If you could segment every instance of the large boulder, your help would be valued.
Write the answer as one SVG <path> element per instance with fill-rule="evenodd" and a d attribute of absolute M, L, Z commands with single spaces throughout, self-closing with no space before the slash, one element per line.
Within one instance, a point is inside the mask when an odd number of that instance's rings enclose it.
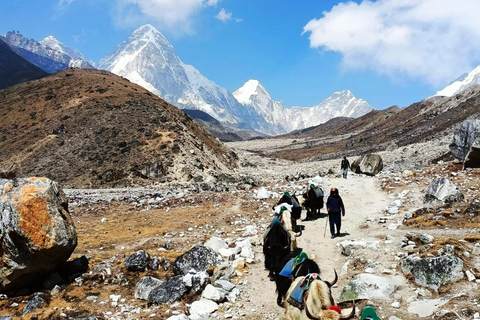
<path fill-rule="evenodd" d="M 193 269 L 197 272 L 205 271 L 211 267 L 217 265 L 221 261 L 221 257 L 212 249 L 208 247 L 199 244 L 194 246 L 191 250 L 180 256 L 176 259 L 173 265 L 173 271 L 175 275 L 186 275 L 189 271 Z"/>
<path fill-rule="evenodd" d="M 44 280 L 44 276 L 56 270 L 67 261 L 77 244 L 77 234 L 71 217 L 68 211 L 68 204 L 67 199 L 59 184 L 46 178 L 27 178 L 12 180 L 0 179 L 0 280 L 0 293 L 29 286 Z"/>
<path fill-rule="evenodd" d="M 380 172 L 383 168 L 383 163 L 382 159 L 380 155 L 374 154 L 366 154 L 368 155 L 363 155 L 357 158 L 351 165 L 350 169 L 355 173 L 360 174 L 364 174 L 368 175 L 373 176 Z"/>
<path fill-rule="evenodd" d="M 462 201 L 464 197 L 462 193 L 457 186 L 457 185 L 451 182 L 447 178 L 442 177 L 442 178 L 433 179 L 431 182 L 425 195 L 424 202 L 426 204 L 439 204 Z"/>
<path fill-rule="evenodd" d="M 474 143 L 480 136 L 480 119 L 468 119 L 463 122 L 456 128 L 454 133 L 453 140 L 449 147 L 451 151 L 456 158 L 462 162 L 464 162 L 469 151 Z"/>
<path fill-rule="evenodd" d="M 136 285 L 135 289 L 135 293 L 134 295 L 136 299 L 148 300 L 148 297 L 151 291 L 157 287 L 158 287 L 163 284 L 163 281 L 153 277 L 148 276 L 144 276 L 146 277 L 141 278 L 139 282 Z"/>
<path fill-rule="evenodd" d="M 158 286 L 151 290 L 148 296 L 148 302 L 155 304 L 167 304 L 180 299 L 188 290 L 183 281 L 183 276 L 174 276 L 169 279 Z"/>
<path fill-rule="evenodd" d="M 340 302 L 363 299 L 374 300 L 388 300 L 391 295 L 397 290 L 402 283 L 401 281 L 395 277 L 384 277 L 372 274 L 363 273 L 365 274 L 358 274 L 351 279 L 343 289 L 338 302 Z"/>
<path fill-rule="evenodd" d="M 422 258 L 412 255 L 402 260 L 401 267 L 403 273 L 407 274 L 411 273 L 414 277 L 416 284 L 436 290 L 442 285 L 460 280 L 464 277 L 463 270 L 463 261 L 458 257 L 452 254 L 448 254 L 438 257 L 432 257 Z"/>
<path fill-rule="evenodd" d="M 464 164 L 464 168 L 479 168 L 480 166 L 480 138 L 477 138 L 471 147 L 465 159 Z"/>

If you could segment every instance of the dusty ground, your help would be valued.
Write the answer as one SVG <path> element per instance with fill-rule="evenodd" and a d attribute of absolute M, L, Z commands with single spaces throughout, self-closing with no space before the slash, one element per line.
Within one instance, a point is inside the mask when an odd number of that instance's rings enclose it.
<path fill-rule="evenodd" d="M 245 224 L 267 225 L 271 218 L 271 207 L 278 199 L 254 200 L 252 189 L 232 192 L 201 192 L 160 203 L 158 207 L 147 210 L 147 205 L 137 206 L 115 201 L 88 206 L 71 207 L 78 234 L 78 246 L 71 258 L 90 255 L 90 272 L 80 287 L 74 284 L 65 285 L 38 314 L 38 319 L 66 319 L 70 316 L 96 315 L 114 319 L 111 313 L 124 306 L 137 311 L 131 319 L 167 318 L 173 310 L 185 313 L 188 304 L 199 298 L 187 296 L 180 304 L 173 306 L 148 306 L 146 302 L 133 299 L 135 283 L 146 274 L 163 279 L 171 274 L 170 270 L 149 271 L 141 273 L 128 272 L 123 265 L 124 258 L 139 249 L 145 250 L 152 256 L 161 257 L 165 266 L 196 243 L 204 241 L 215 234 L 224 238 L 233 238 L 240 235 Z M 451 215 L 444 214 L 446 226 L 437 220 L 436 224 L 423 225 L 413 221 L 410 225 L 401 225 L 395 230 L 386 229 L 392 223 L 401 223 L 404 214 L 422 207 L 422 198 L 429 180 L 440 175 L 446 175 L 465 185 L 466 202 L 460 205 L 464 210 L 474 198 L 479 198 L 478 188 L 480 179 L 480 171 L 462 172 L 457 164 L 447 163 L 418 170 L 406 177 L 383 175 L 372 177 L 350 174 L 346 180 L 333 173 L 322 178 L 324 191 L 337 186 L 345 203 L 346 215 L 342 221 L 342 234 L 340 238 L 330 239 L 328 226 L 325 234 L 326 217 L 321 217 L 313 221 L 300 221 L 299 225 L 305 229 L 297 244 L 319 263 L 324 278 L 332 280 L 334 268 L 339 274 L 339 281 L 331 292 L 337 300 L 343 287 L 353 275 L 364 271 L 369 259 L 375 262 L 379 269 L 392 270 L 390 276 L 399 278 L 404 283 L 399 292 L 401 307 L 397 309 L 391 306 L 392 301 L 373 301 L 383 320 L 393 315 L 403 320 L 419 319 L 407 313 L 408 299 L 415 296 L 415 286 L 401 274 L 396 253 L 400 251 L 401 239 L 408 232 L 422 233 L 423 227 L 440 242 L 454 243 L 469 249 L 476 242 L 480 227 L 478 210 L 466 221 L 454 208 Z M 285 176 L 300 172 L 312 174 L 332 169 L 339 172 L 339 161 L 310 162 L 296 163 L 259 156 L 245 151 L 260 147 L 267 151 L 270 146 L 251 142 L 248 144 L 232 144 L 245 164 L 237 173 L 260 177 L 267 189 L 278 192 L 300 190 L 308 184 L 308 178 L 293 182 L 284 181 Z M 260 246 L 255 246 L 256 262 L 247 266 L 233 281 L 241 290 L 240 300 L 231 306 L 232 310 L 241 310 L 234 315 L 242 319 L 282 319 L 283 309 L 277 306 L 274 284 L 267 278 Z M 459 319 L 473 319 L 473 313 L 480 311 L 477 304 L 480 300 L 478 286 L 465 280 L 445 287 L 433 297 L 464 291 L 465 295 L 452 301 L 442 308 L 465 312 Z M 360 252 L 353 258 L 344 257 L 336 243 L 349 239 L 380 240 L 379 251 Z M 20 318 L 24 307 L 31 296 L 26 295 L 0 300 L 0 316 L 8 314 Z M 398 215 L 388 217 L 387 223 L 380 223 L 379 218 L 385 216 L 385 210 L 402 190 L 410 190 Z M 383 156 L 390 163 L 397 153 L 409 156 L 409 150 L 414 153 L 415 147 L 403 151 L 399 150 Z M 468 267 L 480 267 L 479 257 L 462 257 Z M 110 294 L 120 295 L 124 299 L 119 306 L 112 306 Z M 108 259 L 111 273 L 100 272 L 95 266 L 103 266 Z M 443 152 L 441 143 L 431 150 L 431 158 Z M 447 314 L 435 319 L 457 319 Z M 347 269 L 341 273 L 347 259 L 351 260 Z M 262 236 L 264 231 L 259 227 L 257 235 Z M 229 311 L 221 310 L 220 319 Z M 392 244 L 386 245 L 387 235 Z M 244 225 L 237 225 L 237 221 L 244 221 Z M 453 177 L 451 172 L 460 172 Z M 360 308 L 366 303 L 359 302 Z"/>

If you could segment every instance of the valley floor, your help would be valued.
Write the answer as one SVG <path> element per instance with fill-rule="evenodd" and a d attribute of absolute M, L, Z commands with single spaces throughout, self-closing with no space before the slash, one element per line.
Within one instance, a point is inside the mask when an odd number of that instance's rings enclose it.
<path fill-rule="evenodd" d="M 241 291 L 238 302 L 222 304 L 216 317 L 238 319 L 282 319 L 284 310 L 276 305 L 275 284 L 269 280 L 263 266 L 262 248 L 259 241 L 272 218 L 272 207 L 284 191 L 302 193 L 309 184 L 309 180 L 319 172 L 322 176 L 322 186 L 325 191 L 337 186 L 345 204 L 346 214 L 342 221 L 342 236 L 330 240 L 324 207 L 320 217 L 312 221 L 298 221 L 299 226 L 304 228 L 297 245 L 319 264 L 324 279 L 334 279 L 334 268 L 339 273 L 339 280 L 332 290 L 333 296 L 337 301 L 343 288 L 352 277 L 370 268 L 373 273 L 398 280 L 401 284 L 397 292 L 386 300 L 370 300 L 383 320 L 393 316 L 405 320 L 420 319 L 408 310 L 411 302 L 421 297 L 417 286 L 401 272 L 398 252 L 402 251 L 402 238 L 408 233 L 429 233 L 439 241 L 455 240 L 468 252 L 473 244 L 462 239 L 479 234 L 480 226 L 478 210 L 470 224 L 450 226 L 421 228 L 417 225 L 407 226 L 403 224 L 404 214 L 422 208 L 423 196 L 431 179 L 444 175 L 461 186 L 467 204 L 479 198 L 480 171 L 464 172 L 456 163 L 444 163 L 395 173 L 387 170 L 375 177 L 351 174 L 346 179 L 340 178 L 340 160 L 317 162 L 290 162 L 257 155 L 258 150 L 251 150 L 257 144 L 248 145 L 232 144 L 244 165 L 238 170 L 237 174 L 259 178 L 266 189 L 274 194 L 273 198 L 258 200 L 254 198 L 254 188 L 243 190 L 195 193 L 187 189 L 149 191 L 144 200 L 131 202 L 122 201 L 124 195 L 133 190 L 119 190 L 114 199 L 82 201 L 82 190 L 66 190 L 71 198 L 71 211 L 78 233 L 78 246 L 72 257 L 90 256 L 90 276 L 85 276 L 81 285 L 73 283 L 62 287 L 59 293 L 53 296 L 48 306 L 36 311 L 39 319 L 66 319 L 70 317 L 95 315 L 108 319 L 165 319 L 173 314 L 186 312 L 189 304 L 199 297 L 187 297 L 179 303 L 165 306 L 150 306 L 144 301 L 134 299 L 135 285 L 142 276 L 149 275 L 161 278 L 168 276 L 170 271 L 128 272 L 123 265 L 124 258 L 140 249 L 147 251 L 150 255 L 171 261 L 197 243 L 216 235 L 225 239 L 241 236 L 247 226 L 254 226 L 259 234 L 254 242 L 255 262 L 242 269 L 232 281 Z M 450 311 L 436 314 L 435 319 L 474 319 L 475 312 L 480 312 L 479 284 L 465 279 L 431 292 L 431 299 L 462 292 L 461 296 L 434 310 L 434 314 L 442 310 Z M 7 315 L 20 318 L 29 296 L 19 296 L 0 299 L 0 316 Z M 359 239 L 378 242 L 378 249 L 358 249 L 350 256 L 343 255 L 339 242 Z M 480 256 L 463 256 L 465 269 L 480 268 Z M 399 197 L 399 193 L 403 195 L 398 214 L 387 215 L 386 211 Z M 285 177 L 298 175 L 310 176 L 287 182 Z M 119 303 L 112 303 L 112 295 L 121 295 Z M 441 153 L 442 143 L 438 143 L 438 150 L 432 147 L 433 152 Z M 360 301 L 356 308 L 361 309 L 368 301 Z M 108 272 L 100 271 L 102 266 L 109 268 Z"/>

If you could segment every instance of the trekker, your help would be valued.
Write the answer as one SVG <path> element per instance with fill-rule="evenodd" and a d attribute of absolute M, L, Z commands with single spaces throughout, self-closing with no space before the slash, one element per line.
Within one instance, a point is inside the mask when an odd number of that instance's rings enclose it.
<path fill-rule="evenodd" d="M 340 236 L 341 220 L 341 216 L 345 216 L 345 210 L 342 198 L 339 195 L 337 188 L 331 188 L 330 195 L 327 200 L 326 207 L 327 205 L 327 210 L 329 218 L 331 236 L 332 240 L 336 236 Z M 335 225 L 337 231 L 335 234 Z"/>
<path fill-rule="evenodd" d="M 347 179 L 347 175 L 350 164 L 345 155 L 341 163 L 341 168 L 343 171 L 343 178 Z"/>

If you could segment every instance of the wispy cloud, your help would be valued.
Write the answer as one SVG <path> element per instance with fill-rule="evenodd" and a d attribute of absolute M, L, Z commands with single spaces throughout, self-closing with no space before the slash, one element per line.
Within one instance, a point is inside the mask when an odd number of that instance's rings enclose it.
<path fill-rule="evenodd" d="M 220 0 L 117 0 L 117 8 L 116 13 L 119 24 L 121 23 L 139 21 L 152 21 L 158 24 L 171 29 L 189 31 L 195 15 L 201 11 L 205 7 L 215 6 Z"/>
<path fill-rule="evenodd" d="M 450 0 L 381 0 L 375 1 L 364 0 L 360 3 L 348 2 L 338 4 L 320 18 L 309 21 L 304 27 L 303 33 L 309 33 L 310 47 L 338 52 L 343 55 L 343 66 L 348 69 L 371 69 L 380 74 L 386 74 L 394 77 L 401 75 L 421 79 L 433 85 L 441 85 L 449 82 L 462 73 L 473 68 L 480 58 L 480 20 L 477 15 L 480 10 L 480 0 L 458 0 L 454 2 Z"/>
<path fill-rule="evenodd" d="M 215 16 L 215 18 L 223 22 L 225 22 L 232 19 L 232 13 L 227 11 L 226 11 L 223 7 L 220 12 Z"/>

